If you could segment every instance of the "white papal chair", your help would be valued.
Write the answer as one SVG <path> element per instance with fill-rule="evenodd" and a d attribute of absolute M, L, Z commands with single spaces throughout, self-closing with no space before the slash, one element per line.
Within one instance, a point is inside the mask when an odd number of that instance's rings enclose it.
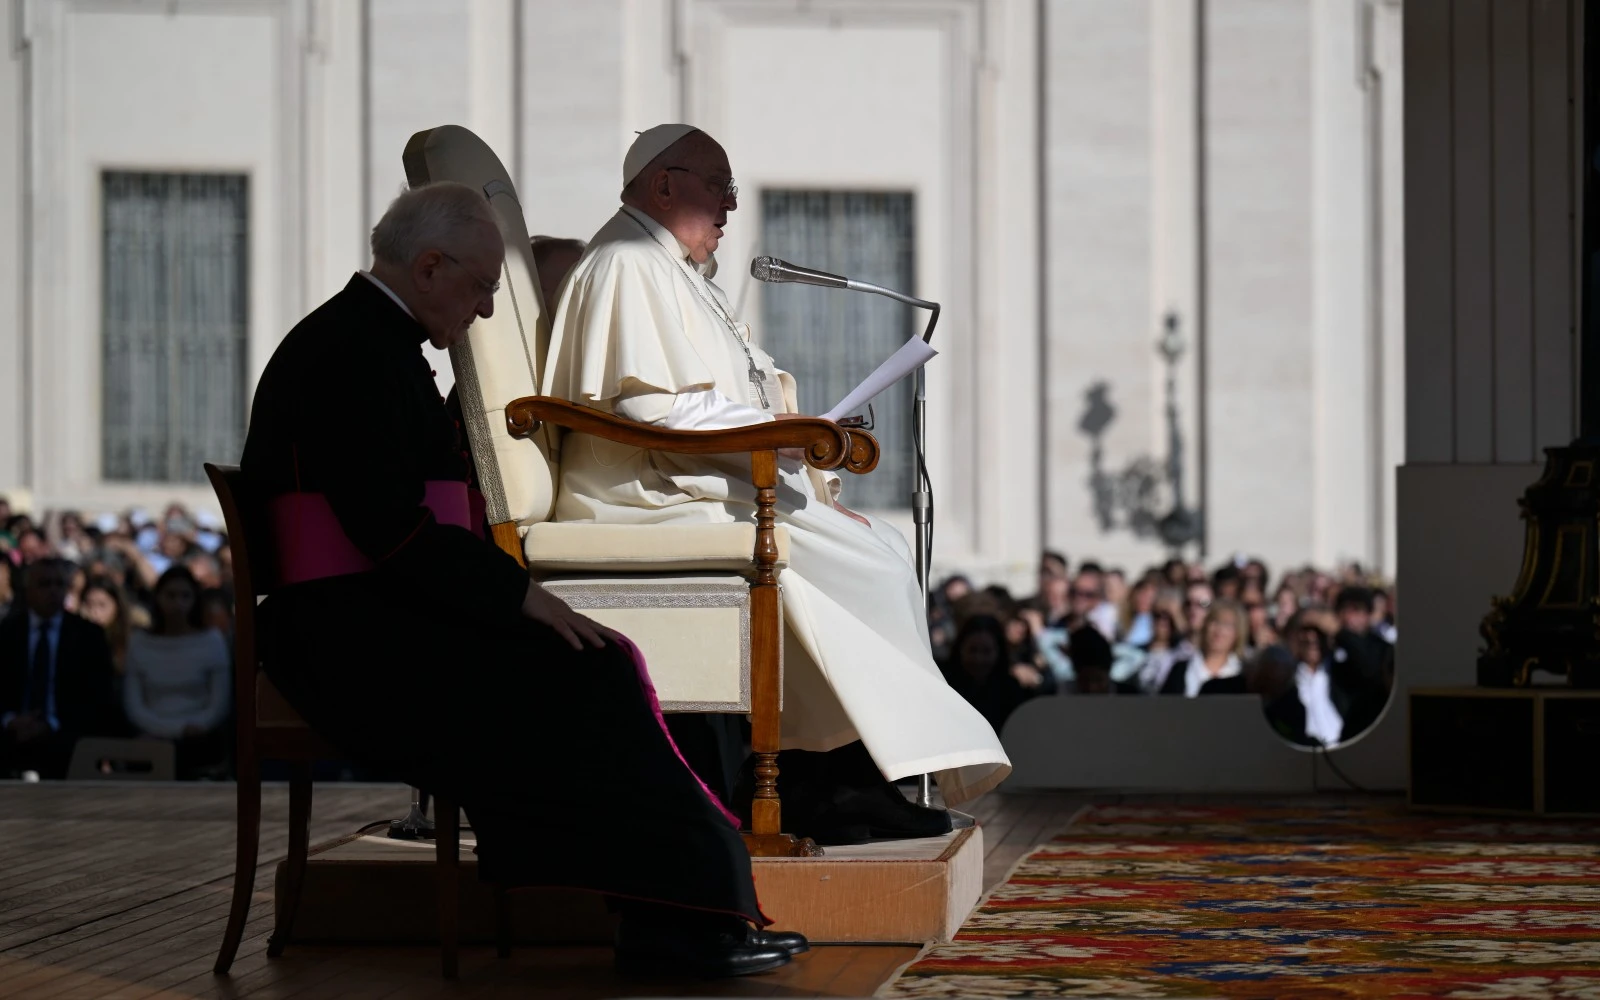
<path fill-rule="evenodd" d="M 820 855 L 816 845 L 784 833 L 776 785 L 781 705 L 782 624 L 778 572 L 788 561 L 788 533 L 775 524 L 777 449 L 801 448 L 814 467 L 868 473 L 878 462 L 878 444 L 869 434 L 820 419 L 795 419 L 724 431 L 664 431 L 538 394 L 551 332 L 522 210 L 512 181 L 494 152 L 472 132 L 457 126 L 443 126 L 413 135 L 403 155 L 410 184 L 454 180 L 482 190 L 496 213 L 508 252 L 492 319 L 477 321 L 451 356 L 460 403 L 493 538 L 571 605 L 632 638 L 644 654 L 663 710 L 749 714 L 757 780 L 747 846 L 754 857 Z M 552 522 L 563 432 L 575 431 L 631 446 L 683 454 L 750 453 L 758 503 L 756 523 L 673 525 L 611 525 Z"/>

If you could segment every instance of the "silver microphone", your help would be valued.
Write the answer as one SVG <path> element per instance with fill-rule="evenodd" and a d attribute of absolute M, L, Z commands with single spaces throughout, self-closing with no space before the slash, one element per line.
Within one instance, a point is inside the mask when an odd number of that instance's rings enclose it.
<path fill-rule="evenodd" d="M 909 305 L 930 310 L 932 314 L 923 336 L 924 341 L 931 341 L 931 334 L 939 316 L 940 307 L 938 303 L 922 299 L 869 282 L 860 281 L 797 265 L 769 256 L 758 256 L 751 261 L 750 273 L 757 281 L 779 283 L 792 282 L 837 289 L 844 289 L 881 295 Z"/>
<path fill-rule="evenodd" d="M 850 287 L 850 281 L 844 277 L 800 266 L 769 256 L 759 256 L 752 260 L 750 271 L 752 277 L 764 282 L 793 282 L 841 289 Z"/>

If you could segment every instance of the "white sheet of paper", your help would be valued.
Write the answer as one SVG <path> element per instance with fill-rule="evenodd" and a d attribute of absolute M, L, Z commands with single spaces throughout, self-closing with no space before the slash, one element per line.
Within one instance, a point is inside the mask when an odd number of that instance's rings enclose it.
<path fill-rule="evenodd" d="M 834 420 L 857 413 L 878 395 L 902 378 L 912 373 L 937 355 L 937 351 L 919 337 L 913 337 L 904 344 L 832 409 L 822 415 L 823 419 Z"/>

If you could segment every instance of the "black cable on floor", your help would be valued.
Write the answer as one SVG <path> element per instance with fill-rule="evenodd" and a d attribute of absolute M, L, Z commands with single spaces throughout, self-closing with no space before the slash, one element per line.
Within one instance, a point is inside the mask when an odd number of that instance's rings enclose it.
<path fill-rule="evenodd" d="M 1319 744 L 1314 749 L 1314 755 L 1320 757 L 1336 775 L 1352 789 L 1365 794 L 1370 792 L 1351 779 L 1334 763 L 1326 745 Z"/>

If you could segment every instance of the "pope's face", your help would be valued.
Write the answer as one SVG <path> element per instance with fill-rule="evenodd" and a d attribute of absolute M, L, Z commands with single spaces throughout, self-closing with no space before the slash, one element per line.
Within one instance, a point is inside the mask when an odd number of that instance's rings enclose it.
<path fill-rule="evenodd" d="M 695 263 L 705 263 L 717 249 L 727 223 L 728 214 L 737 209 L 737 199 L 730 166 L 725 150 L 707 136 L 695 135 L 684 141 L 690 145 L 677 165 L 665 167 L 665 192 L 658 188 L 654 193 L 657 212 L 652 212 L 687 248 Z"/>
<path fill-rule="evenodd" d="M 462 341 L 475 318 L 489 318 L 493 313 L 495 292 L 503 269 L 504 247 L 497 228 L 479 224 L 473 227 L 459 243 L 448 250 L 434 249 L 422 253 L 413 264 L 411 277 L 417 294 L 414 312 L 428 334 L 429 341 L 435 348 L 446 349 Z"/>

